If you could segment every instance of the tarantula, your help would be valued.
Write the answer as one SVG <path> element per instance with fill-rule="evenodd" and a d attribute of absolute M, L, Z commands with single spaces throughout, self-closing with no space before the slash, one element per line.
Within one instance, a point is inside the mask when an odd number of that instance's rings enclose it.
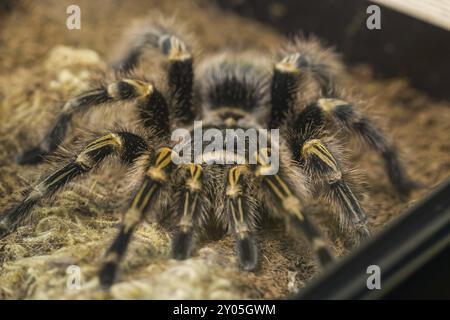
<path fill-rule="evenodd" d="M 118 234 L 106 253 L 99 274 L 100 283 L 107 288 L 113 283 L 120 263 L 135 230 L 149 212 L 172 216 L 175 229 L 172 241 L 173 256 L 178 260 L 190 257 L 196 233 L 215 225 L 232 232 L 235 238 L 239 263 L 244 270 L 254 270 L 258 264 L 258 250 L 255 236 L 260 221 L 268 213 L 281 217 L 307 238 L 321 265 L 325 265 L 334 259 L 318 230 L 309 220 L 307 205 L 313 195 L 324 199 L 337 222 L 343 235 L 352 238 L 356 244 L 370 236 L 365 213 L 358 199 L 358 192 L 351 188 L 352 173 L 345 164 L 340 151 L 344 147 L 341 137 L 358 136 L 382 156 L 390 181 L 402 195 L 407 195 L 415 185 L 405 174 L 394 146 L 371 121 L 358 110 L 354 103 L 346 101 L 338 80 L 343 71 L 341 64 L 332 51 L 321 47 L 316 40 L 298 39 L 288 42 L 275 63 L 246 54 L 220 54 L 206 60 L 194 71 L 192 50 L 181 35 L 172 27 L 157 23 L 142 26 L 126 52 L 112 67 L 116 71 L 117 81 L 97 87 L 71 99 L 64 104 L 55 124 L 40 143 L 16 157 L 19 164 L 35 164 L 56 150 L 64 137 L 73 115 L 103 104 L 133 101 L 146 136 L 123 130 L 107 133 L 90 141 L 69 160 L 28 188 L 22 200 L 7 210 L 0 220 L 0 235 L 4 236 L 15 229 L 30 214 L 37 203 L 54 194 L 69 182 L 92 171 L 106 158 L 114 155 L 129 167 L 143 167 L 143 174 L 123 216 Z M 201 119 L 206 127 L 217 129 L 219 133 L 231 128 L 238 129 L 261 128 L 280 129 L 280 141 L 276 146 L 267 133 L 268 146 L 257 150 L 254 163 L 218 164 L 210 161 L 194 159 L 189 163 L 175 164 L 173 160 L 175 142 L 170 139 L 172 130 L 181 127 L 193 132 L 195 119 Z M 158 51 L 167 63 L 168 93 L 164 93 L 155 85 L 137 76 L 135 70 L 143 56 L 149 50 Z M 270 154 L 276 148 L 281 162 L 277 173 L 267 175 Z"/>

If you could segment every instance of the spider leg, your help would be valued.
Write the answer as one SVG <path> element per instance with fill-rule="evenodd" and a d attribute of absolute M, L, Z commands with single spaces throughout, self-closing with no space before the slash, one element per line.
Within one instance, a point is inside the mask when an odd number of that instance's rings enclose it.
<path fill-rule="evenodd" d="M 123 79 L 106 86 L 102 86 L 98 88 L 91 90 L 71 99 L 65 103 L 53 126 L 38 145 L 33 147 L 18 155 L 16 159 L 17 163 L 22 164 L 35 164 L 41 162 L 44 156 L 49 154 L 56 150 L 56 149 L 63 140 L 73 116 L 77 112 L 86 112 L 89 108 L 109 102 L 115 101 L 132 99 L 149 95 L 152 91 L 152 86 L 139 80 Z"/>
<path fill-rule="evenodd" d="M 400 161 L 396 147 L 387 139 L 380 129 L 376 126 L 365 116 L 356 110 L 355 106 L 350 103 L 338 99 L 328 98 L 324 98 L 318 100 L 318 105 L 335 120 L 338 124 L 342 125 L 347 131 L 353 133 L 367 143 L 373 149 L 379 153 L 383 159 L 387 173 L 391 183 L 398 191 L 402 196 L 408 196 L 413 189 L 418 187 L 418 184 L 409 178 L 405 171 L 404 167 Z"/>
<path fill-rule="evenodd" d="M 292 56 L 287 56 L 277 63 L 274 69 L 271 84 L 271 114 L 269 128 L 277 128 L 284 122 L 286 114 L 292 107 L 295 102 L 297 93 L 300 70 L 297 66 L 295 61 L 292 61 Z"/>
<path fill-rule="evenodd" d="M 266 148 L 262 148 L 257 155 L 257 166 L 253 168 L 255 176 L 260 178 L 266 189 L 272 196 L 275 201 L 276 205 L 286 216 L 287 221 L 296 227 L 296 229 L 301 231 L 306 238 L 321 265 L 325 266 L 334 260 L 332 255 L 327 248 L 326 243 L 319 231 L 309 219 L 307 215 L 303 214 L 303 210 L 300 198 L 293 192 L 292 183 L 287 178 L 279 173 L 271 175 L 265 175 L 263 171 L 270 170 L 269 156 L 270 149 Z"/>
<path fill-rule="evenodd" d="M 235 238 L 237 251 L 241 267 L 247 271 L 252 271 L 257 267 L 258 261 L 258 249 L 257 244 L 254 238 L 253 222 L 251 220 L 250 208 L 248 200 L 244 195 L 243 175 L 248 171 L 247 167 L 243 165 L 237 165 L 228 170 L 227 177 L 226 199 L 228 214 Z"/>
<path fill-rule="evenodd" d="M 330 203 L 337 215 L 337 219 L 342 233 L 346 235 L 351 234 L 356 236 L 356 244 L 370 237 L 371 233 L 367 225 L 367 218 L 365 213 L 358 200 L 347 183 L 337 159 L 322 141 L 318 139 L 312 139 L 305 142 L 301 148 L 303 164 L 303 169 L 311 175 L 311 180 L 315 182 L 319 187 L 319 194 L 322 194 L 326 201 Z"/>
<path fill-rule="evenodd" d="M 300 85 L 305 79 L 305 77 L 312 78 L 319 86 L 319 90 L 324 94 L 333 94 L 335 91 L 335 82 L 337 77 L 341 71 L 340 64 L 332 51 L 323 49 L 315 39 L 306 40 L 297 39 L 289 42 L 280 59 L 275 65 L 271 82 L 271 114 L 269 128 L 277 128 L 284 123 L 287 112 L 293 108 L 297 98 L 297 93 L 301 90 Z"/>
<path fill-rule="evenodd" d="M 335 155 L 326 145 L 321 139 L 326 133 L 326 114 L 317 104 L 313 103 L 305 107 L 298 115 L 288 122 L 289 130 L 287 135 L 291 150 L 295 160 L 298 161 L 301 167 L 308 175 L 316 190 L 333 209 L 337 216 L 337 221 L 343 234 L 349 234 L 355 236 L 356 243 L 370 236 L 370 232 L 366 224 L 366 215 L 359 202 L 346 181 L 350 173 L 343 169 L 342 165 Z"/>
<path fill-rule="evenodd" d="M 177 225 L 178 229 L 174 234 L 172 240 L 172 254 L 174 258 L 180 260 L 185 259 L 190 256 L 192 247 L 193 238 L 199 212 L 198 205 L 201 189 L 202 191 L 202 166 L 200 165 L 191 163 L 186 166 L 189 170 L 189 175 L 185 182 L 184 191 L 183 193 L 184 199 L 182 207 L 182 214 Z"/>
<path fill-rule="evenodd" d="M 172 158 L 171 160 L 172 149 L 164 147 L 157 151 L 155 157 L 151 162 L 140 185 L 134 194 L 127 210 L 124 215 L 119 232 L 111 245 L 107 251 L 101 268 L 99 271 L 100 284 L 106 288 L 110 287 L 114 281 L 119 265 L 125 253 L 133 234 L 137 227 L 145 217 L 151 205 L 155 200 L 163 186 L 167 183 L 172 167 Z"/>
<path fill-rule="evenodd" d="M 174 118 L 182 124 L 190 124 L 195 117 L 193 106 L 193 57 L 183 39 L 174 32 L 165 27 L 158 25 L 143 26 L 137 33 L 138 34 L 130 45 L 130 49 L 118 61 L 113 64 L 114 69 L 121 72 L 126 72 L 134 68 L 138 63 L 139 59 L 148 47 L 159 50 L 162 55 L 167 58 L 168 64 L 168 82 L 173 105 L 171 112 Z"/>
<path fill-rule="evenodd" d="M 4 236 L 15 229 L 30 213 L 32 208 L 40 201 L 51 196 L 59 190 L 69 182 L 82 175 L 87 173 L 96 167 L 107 157 L 113 154 L 117 155 L 125 163 L 131 163 L 147 149 L 147 145 L 142 138 L 134 134 L 127 132 L 117 132 L 104 135 L 93 140 L 89 143 L 69 162 L 55 171 L 44 177 L 36 184 L 28 189 L 23 199 L 16 205 L 8 210 L 4 216 L 0 219 L 0 237 Z"/>

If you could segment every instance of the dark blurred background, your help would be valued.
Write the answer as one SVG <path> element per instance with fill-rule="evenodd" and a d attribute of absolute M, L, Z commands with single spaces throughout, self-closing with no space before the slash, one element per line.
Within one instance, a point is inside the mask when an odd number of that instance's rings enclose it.
<path fill-rule="evenodd" d="M 282 1 L 266 0 L 216 0 L 221 7 L 247 17 L 250 17 L 273 26 L 286 35 L 291 35 L 302 31 L 305 35 L 314 34 L 325 40 L 326 44 L 334 46 L 343 54 L 348 64 L 367 63 L 371 64 L 377 77 L 407 77 L 416 88 L 424 91 L 436 99 L 450 99 L 450 32 L 392 10 L 381 6 L 381 30 L 368 30 L 366 26 L 366 20 L 369 15 L 365 11 L 372 2 L 360 0 L 286 0 Z"/>

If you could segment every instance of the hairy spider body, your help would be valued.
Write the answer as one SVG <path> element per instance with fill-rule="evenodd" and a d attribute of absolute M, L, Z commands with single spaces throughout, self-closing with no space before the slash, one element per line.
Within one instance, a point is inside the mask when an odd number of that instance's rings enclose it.
<path fill-rule="evenodd" d="M 352 173 L 342 160 L 341 149 L 342 138 L 332 134 L 337 128 L 360 137 L 382 155 L 391 181 L 400 193 L 407 195 L 414 185 L 405 175 L 394 147 L 372 123 L 353 104 L 342 100 L 337 80 L 342 72 L 341 65 L 331 51 L 322 49 L 314 40 L 296 40 L 288 44 L 273 68 L 269 59 L 255 59 L 253 54 L 219 54 L 204 61 L 196 70 L 195 82 L 192 56 L 188 46 L 179 35 L 162 24 L 143 26 L 133 40 L 126 54 L 113 65 L 118 74 L 127 74 L 127 78 L 90 90 L 66 102 L 54 125 L 39 145 L 28 150 L 16 158 L 20 164 L 38 163 L 48 154 L 54 152 L 65 135 L 73 114 L 103 104 L 129 100 L 134 102 L 143 127 L 147 133 L 145 137 L 126 131 L 109 132 L 90 141 L 68 162 L 30 187 L 21 201 L 7 211 L 0 220 L 0 234 L 4 236 L 15 229 L 32 211 L 33 206 L 56 192 L 75 178 L 87 174 L 109 156 L 115 156 L 128 166 L 143 168 L 143 174 L 124 214 L 118 234 L 106 253 L 99 275 L 101 284 L 109 287 L 113 282 L 120 262 L 135 230 L 149 212 L 163 216 L 173 215 L 175 229 L 172 241 L 173 256 L 178 259 L 190 257 L 196 233 L 215 225 L 234 234 L 240 264 L 244 270 L 253 270 L 258 266 L 257 228 L 265 213 L 274 214 L 283 218 L 303 233 L 323 266 L 333 259 L 316 227 L 309 220 L 306 206 L 311 196 L 321 196 L 329 205 L 343 234 L 357 243 L 370 236 L 365 213 L 358 200 L 358 193 L 352 187 Z M 193 157 L 191 163 L 175 164 L 172 158 L 175 143 L 170 140 L 171 130 L 181 127 L 193 132 L 195 119 L 202 119 L 204 128 L 212 128 L 222 133 L 229 129 L 253 129 L 267 128 L 280 129 L 280 143 L 275 145 L 270 134 L 265 135 L 269 145 L 257 149 L 254 155 L 256 163 L 213 164 L 225 154 L 203 154 L 202 162 Z M 157 86 L 135 76 L 133 70 L 142 55 L 149 48 L 158 49 L 168 62 L 168 99 L 158 90 Z M 266 176 L 270 156 L 275 149 L 279 153 L 280 165 L 278 172 Z"/>

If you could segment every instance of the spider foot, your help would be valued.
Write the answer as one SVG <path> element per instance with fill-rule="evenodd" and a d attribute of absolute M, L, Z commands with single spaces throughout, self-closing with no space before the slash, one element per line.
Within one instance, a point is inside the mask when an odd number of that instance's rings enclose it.
<path fill-rule="evenodd" d="M 6 225 L 7 224 L 3 222 L 4 219 L 0 221 L 0 239 L 1 239 L 6 236 L 11 232 L 10 228 Z"/>
<path fill-rule="evenodd" d="M 189 257 L 191 252 L 192 247 L 193 233 L 191 232 L 185 232 L 179 231 L 174 235 L 172 243 L 172 252 L 173 258 L 179 260 L 183 260 Z"/>
<path fill-rule="evenodd" d="M 406 200 L 414 190 L 420 189 L 425 187 L 422 183 L 410 179 L 406 179 L 397 183 L 396 182 L 395 187 L 400 196 L 401 200 Z"/>
<path fill-rule="evenodd" d="M 7 217 L 10 212 L 9 210 L 6 215 L 2 218 L 0 220 L 0 239 L 1 239 L 7 236 L 16 230 L 19 224 L 17 223 L 11 222 L 9 218 Z"/>
<path fill-rule="evenodd" d="M 258 264 L 258 249 L 256 243 L 253 238 L 245 237 L 237 240 L 237 250 L 239 257 L 241 268 L 246 271 L 254 271 Z"/>
<path fill-rule="evenodd" d="M 367 225 L 363 224 L 356 226 L 352 236 L 346 241 L 345 242 L 345 247 L 349 249 L 357 248 L 360 245 L 365 242 L 372 237 L 372 234 Z"/>
<path fill-rule="evenodd" d="M 109 289 L 112 285 L 114 282 L 117 270 L 117 265 L 113 262 L 106 262 L 100 270 L 98 274 L 101 287 L 104 289 Z"/>
<path fill-rule="evenodd" d="M 21 165 L 33 164 L 37 164 L 42 162 L 44 158 L 48 153 L 44 151 L 38 146 L 39 147 L 34 147 L 25 151 L 21 153 L 16 156 L 16 163 L 20 164 Z"/>

